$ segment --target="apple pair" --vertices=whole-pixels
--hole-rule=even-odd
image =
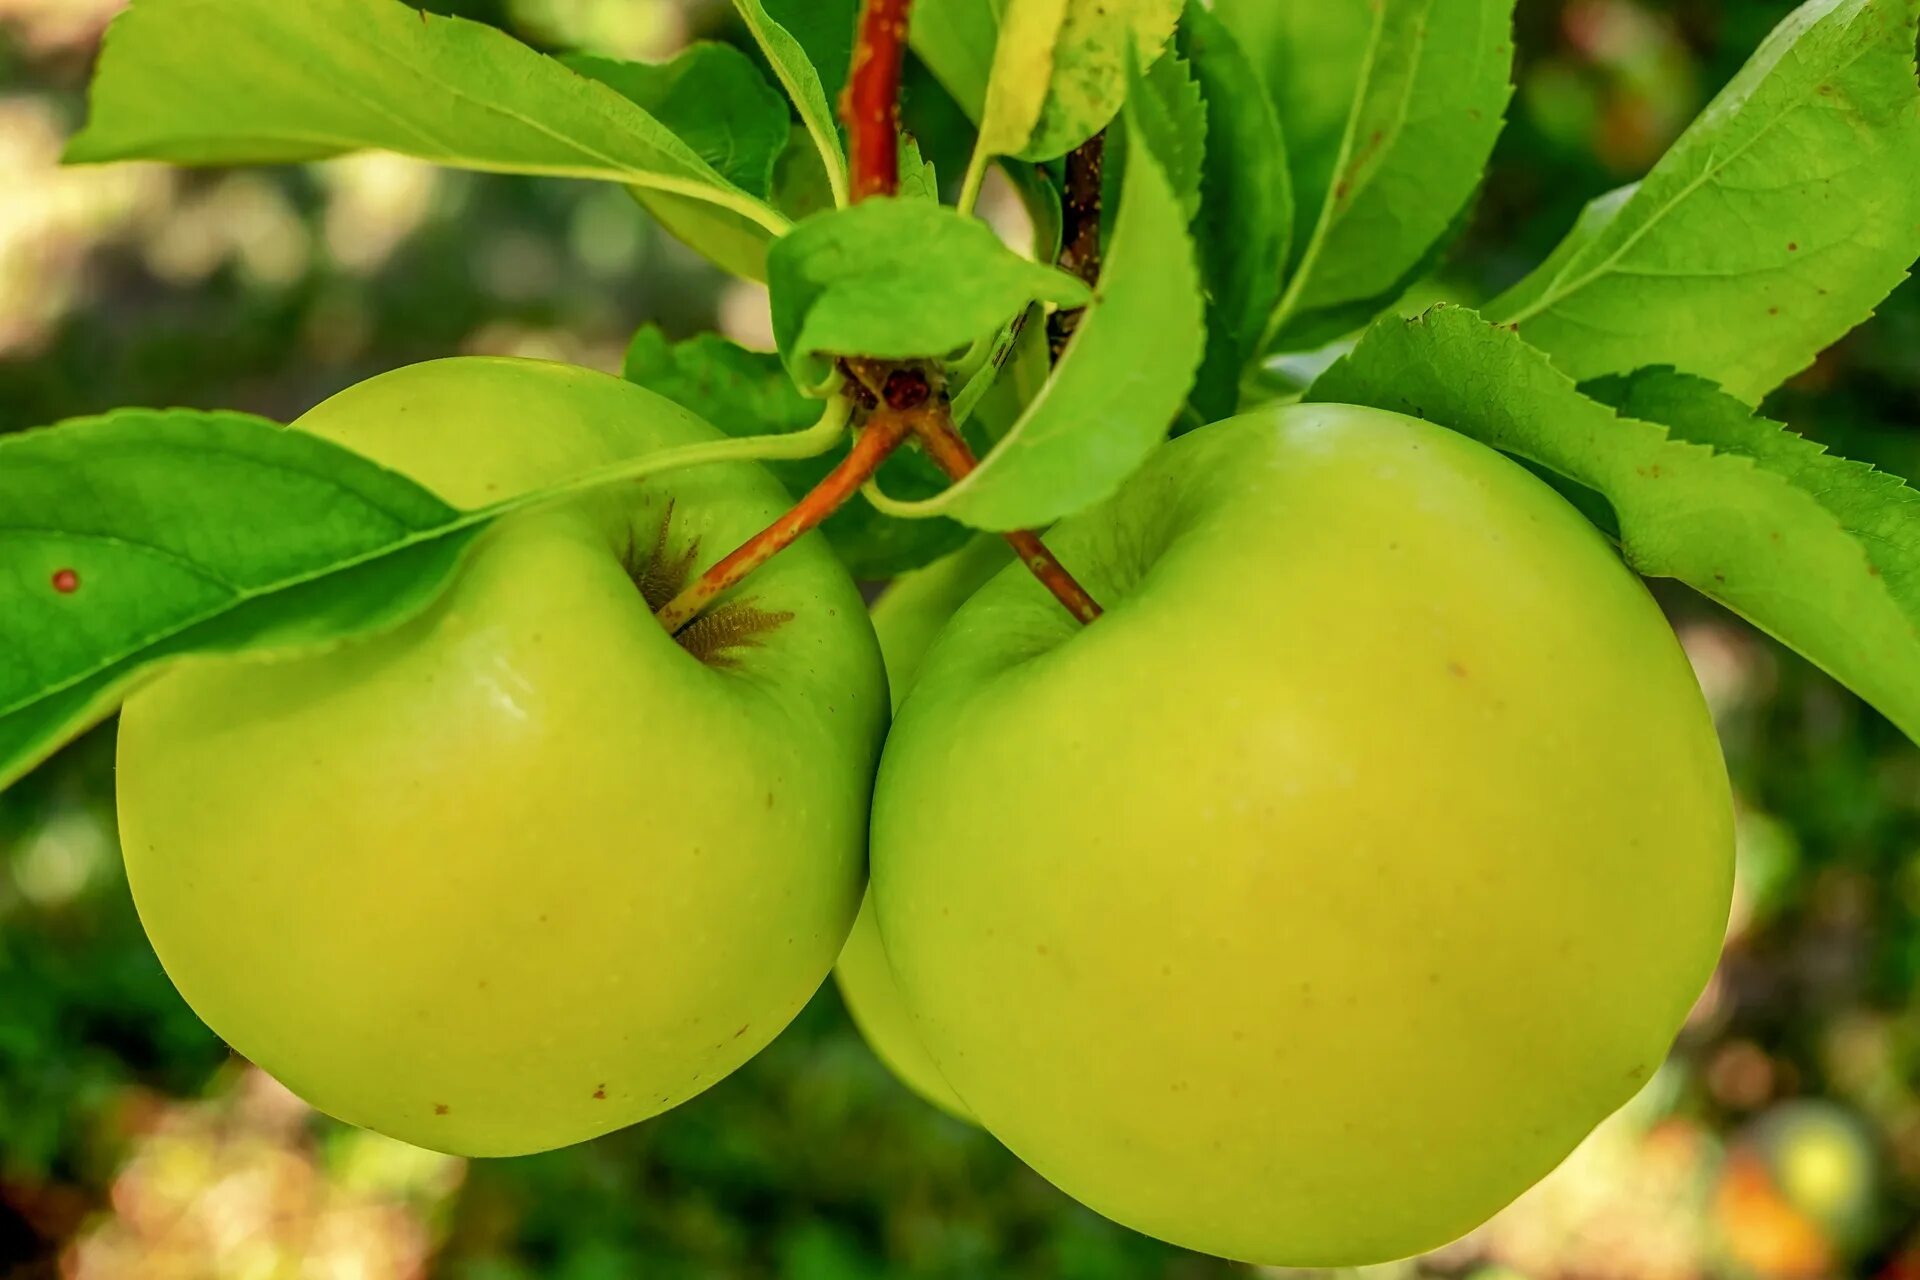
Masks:
[[[882,1045],[1068,1193],[1128,1225],[1194,1248],[1261,1262],[1350,1263],[1410,1254],[1471,1228],[1545,1172],[1654,1070],[1714,962],[1730,889],[1730,798],[1711,725],[1682,653],[1643,587],[1570,506],[1511,462],[1440,428],[1372,410],[1315,406],[1256,412],[1173,441],[1104,506],[1058,525],[1048,541],[1109,611],[1084,630],[1016,566],[972,594],[927,650],[889,733],[887,677],[858,593],[813,538],[762,568],[703,624],[670,638],[651,617],[660,600],[785,508],[787,495],[752,465],[692,469],[502,521],[437,605],[397,631],[321,653],[183,665],[133,697],[121,723],[120,801],[129,880],[157,952],[191,1005],[230,1042],[325,1111],[425,1146],[483,1156],[575,1143],[659,1112],[711,1085],[775,1036],[827,974],[856,914],[871,813],[872,922],[845,978]],[[409,474],[454,503],[473,506],[712,430],[640,387],[565,366],[466,358],[403,369],[340,394],[296,424]],[[902,626],[931,635],[951,599]]]

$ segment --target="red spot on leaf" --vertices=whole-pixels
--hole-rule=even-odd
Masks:
[[[51,584],[54,590],[62,594],[72,594],[78,590],[80,583],[78,572],[71,568],[63,568],[56,571],[51,578]]]

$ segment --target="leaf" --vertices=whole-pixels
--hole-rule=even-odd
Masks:
[[[1041,526],[1107,498],[1166,436],[1188,393],[1205,344],[1200,281],[1183,211],[1162,166],[1149,149],[1146,133],[1133,122],[1130,97],[1122,197],[1098,289],[1051,379],[975,471],[933,499],[913,506],[917,515],[945,514],[973,527],[998,531]]]
[[[1208,144],[1207,113],[1198,83],[1188,62],[1172,51],[1162,55],[1147,71],[1128,119],[1146,133],[1150,151],[1160,162],[1190,224],[1200,209],[1202,176]]]
[[[735,5],[795,106],[826,167],[836,204],[846,204],[848,188],[847,162],[836,119],[820,73],[807,49],[787,28],[770,14],[763,0],[734,0]],[[844,80],[845,63],[840,72]]]
[[[830,355],[863,355],[891,359],[945,355],[994,330],[1033,299],[1070,307],[1083,305],[1090,295],[1085,285],[1063,272],[1022,258],[1004,245],[986,224],[946,207],[915,199],[876,198],[806,219],[774,244],[768,260],[774,333],[796,382],[817,387],[831,373]]]
[[[789,140],[790,124],[786,103],[746,55],[732,46],[704,41],[691,46],[667,63],[654,64],[588,54],[565,55],[559,61],[578,73],[606,85],[667,127],[727,181],[756,197],[770,192],[775,160]]]
[[[932,163],[923,155],[916,139],[912,135],[902,132],[899,141],[899,194],[902,198],[924,200],[938,203],[940,196],[937,174]]]
[[[1744,405],[1698,378],[1651,370],[1594,387],[1634,416],[1625,416],[1581,391],[1548,357],[1511,332],[1458,308],[1442,307],[1412,321],[1382,319],[1312,386],[1308,399],[1373,405],[1428,418],[1515,456],[1606,502],[1628,563],[1644,575],[1677,578],[1742,615],[1832,673],[1920,741],[1920,500],[1897,479],[1822,452],[1819,447],[1751,414]]]
[[[765,282],[766,260],[771,238],[767,227],[720,206],[665,192],[629,187],[629,191],[664,229],[726,272],[741,278]],[[788,143],[775,160],[772,203],[783,216],[796,221],[834,205],[823,162],[808,134],[796,125],[789,130]]]
[[[0,757],[0,787],[102,716],[158,663],[184,654],[322,645],[396,624],[425,607],[447,583],[486,517],[456,510],[411,481],[317,438],[242,414],[125,410],[0,439]]]
[[[623,370],[625,377],[680,404],[728,434],[738,436],[797,431],[815,422],[821,403],[799,393],[776,354],[750,351],[709,332],[674,344],[655,326],[646,326],[633,335]],[[889,578],[942,556],[967,539],[967,530],[948,521],[903,520],[883,515],[866,502],[848,502],[822,525],[822,532],[853,575],[864,578]],[[885,464],[881,473],[888,490],[923,498],[944,488],[944,478],[918,451],[900,451]],[[764,463],[796,498],[809,490],[845,455],[843,448],[818,458]]]
[[[1103,129],[1118,115],[1129,86],[1127,60],[1129,44],[1144,64],[1153,62],[1170,41],[1183,7],[1183,0],[1070,0],[1053,48],[1047,98],[1028,142],[1016,154],[1025,159],[1044,160],[1062,156]],[[1011,0],[1014,4],[1048,2],[1053,0]]]
[[[759,199],[728,181],[671,129],[616,92],[480,23],[432,15],[385,0],[139,0],[111,24],[92,84],[90,122],[67,146],[69,163],[143,158],[204,165],[299,162],[367,148],[384,149],[459,168],[608,180],[717,203],[775,230],[786,222]]]
[[[1285,142],[1277,116],[1253,66],[1225,24],[1196,0],[1186,10],[1177,47],[1190,63],[1206,106],[1207,147],[1202,175],[1200,211],[1194,231],[1207,290],[1218,318],[1209,324],[1231,348],[1235,381],[1239,366],[1253,355],[1279,295],[1282,269],[1291,243],[1293,208]]]
[[[1497,315],[1529,310],[1544,296],[1564,267],[1604,232],[1626,202],[1633,197],[1638,184],[1627,184],[1595,197],[1584,205],[1573,226],[1548,257],[1532,272],[1501,295],[1488,309],[1490,314]]]
[[[1028,146],[1045,108],[1054,71],[1055,48],[1067,16],[1069,0],[1014,0],[1001,24],[981,113],[978,146],[984,155],[1014,156]]]
[[[998,22],[991,0],[917,0],[911,12],[910,43],[913,51],[972,120],[980,121],[996,54]]]
[[[780,25],[798,42],[819,78],[826,103],[837,103],[848,81],[860,10],[860,0],[760,0],[761,6],[773,21]]]
[[[1064,214],[1061,188],[1045,167],[1015,160],[1003,160],[1000,166],[1019,198],[1033,226],[1034,233],[1028,256],[1042,262],[1058,261],[1064,234]]]
[[[1220,0],[1215,9],[1262,72],[1272,94],[1289,150],[1292,187],[1304,216],[1296,225],[1291,278],[1269,331],[1268,351],[1305,345],[1288,331],[1314,325],[1313,314],[1386,298],[1413,266],[1427,258],[1476,190],[1500,127],[1510,91],[1512,0],[1381,0],[1373,4],[1275,4],[1268,0]]]
[[[631,188],[630,193],[664,230],[727,273],[745,279],[764,282],[766,276],[766,260],[771,239],[765,227],[730,210],[700,200],[665,192]]]
[[[1756,401],[1865,317],[1903,277],[1920,250],[1920,98],[1913,74],[1916,10],[1913,0],[1812,0],[1787,18],[1637,187],[1588,208],[1570,238],[1538,271],[1487,307],[1579,379],[1661,362],[1710,378],[1744,400]]]

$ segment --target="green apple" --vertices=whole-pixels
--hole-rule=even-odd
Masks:
[[[452,588],[423,617],[380,637],[285,660],[216,659],[178,668],[133,697],[122,716],[118,779],[125,858],[135,902],[164,966],[191,1006],[235,1048],[333,1116],[444,1152],[503,1156],[574,1143],[661,1112],[716,1082],[774,1037],[823,981],[849,929],[861,890],[868,793],[889,707],[880,656],[858,592],[822,542],[809,537],[781,555],[675,640],[652,614],[697,568],[730,550],[788,506],[786,494],[759,466],[733,464],[684,470],[505,519],[486,534]],[[650,451],[716,437],[714,429],[656,394],[597,372],[525,360],[455,359],[408,367],[341,392],[295,424],[412,476],[458,506],[477,506]]]
[[[1536,1180],[1648,1079],[1710,974],[1727,917],[1733,861],[1730,793],[1709,715],[1681,648],[1642,584],[1564,500],[1511,461],[1440,427],[1376,410],[1321,405],[1268,410],[1208,427],[1168,444],[1109,503],[1055,528],[1048,541],[1109,611],[1085,629],[1019,570],[1006,570],[964,604],[929,653],[890,733],[876,787],[872,853],[877,922],[901,993],[937,1069],[978,1120],[1046,1177],[1108,1217],[1184,1246],[1260,1263],[1321,1266],[1376,1262],[1434,1247],[1472,1228]]]
[[[898,705],[935,637],[962,603],[1011,560],[1008,545],[998,536],[981,535],[957,552],[895,580],[872,606],[871,615],[886,667],[894,706]],[[921,1045],[886,959],[869,894],[864,899],[835,969],[836,982],[854,1022],[877,1057],[909,1088],[937,1107],[961,1119],[972,1119]]]

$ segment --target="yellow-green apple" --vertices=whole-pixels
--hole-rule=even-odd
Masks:
[[[872,853],[878,928],[913,1024],[942,1077],[984,1126],[1058,1186],[1121,1223],[1195,1249],[1269,1264],[1338,1265],[1381,1261],[1439,1245],[1475,1226],[1540,1177],[1650,1077],[1711,972],[1726,919],[1733,858],[1730,792],[1709,716],[1686,659],[1656,604],[1611,548],[1563,499],[1511,461],[1438,426],[1371,409],[1316,405],[1264,411],[1204,428],[1168,444],[1108,503],[1056,527],[1048,541],[1108,610],[1084,629],[1021,571],[1006,570],[963,605],[929,652],[891,730],[876,787]]]
[[[993,535],[980,535],[961,550],[895,580],[872,606],[871,615],[886,667],[895,707],[911,683],[929,646],[956,609],[1010,560],[1007,544]],[[971,1119],[920,1043],[887,961],[873,912],[871,895],[865,897],[835,969],[836,982],[856,1025],[875,1054],[904,1083],[925,1100],[959,1118]]]
[[[505,518],[485,534],[455,583],[425,614],[389,633],[307,656],[200,660],[170,672],[129,700],[121,724],[118,785],[126,863],[136,905],[163,964],[192,1007],[231,1044],[327,1113],[426,1147],[480,1156],[523,1153],[580,1141],[668,1109],[725,1076],[776,1035],[828,974],[859,902],[870,781],[888,710],[882,662],[858,592],[821,541],[809,537],[782,554],[676,639],[652,615],[697,567],[717,559],[786,508],[787,496],[759,466],[730,463],[675,472]],[[351,387],[295,424],[411,476],[456,506],[477,507],[653,450],[716,438],[714,428],[651,392],[596,372],[541,362],[470,358],[415,365]]]

